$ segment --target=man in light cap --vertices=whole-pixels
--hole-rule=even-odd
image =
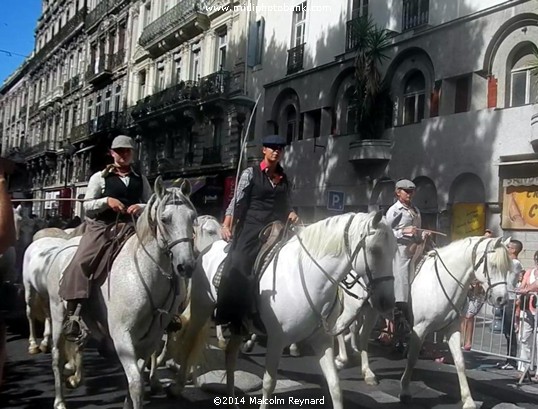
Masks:
[[[245,332],[244,318],[250,309],[253,297],[254,287],[252,270],[258,253],[262,244],[258,237],[263,228],[270,223],[277,221],[296,223],[299,218],[291,206],[290,194],[291,190],[287,177],[279,163],[282,152],[287,143],[286,139],[279,135],[269,135],[264,138],[262,142],[263,159],[259,165],[253,166],[244,170],[241,176],[234,196],[226,212],[222,228],[223,238],[228,241],[232,240],[231,247],[224,266],[218,292],[216,312],[216,321],[218,325],[230,324],[230,330],[237,335]]]
[[[392,227],[398,243],[398,250],[394,260],[395,292],[395,297],[396,305],[394,313],[394,324],[397,338],[399,338],[396,347],[401,350],[405,348],[406,338],[410,334],[412,321],[411,312],[409,305],[411,268],[412,264],[411,262],[418,243],[422,242],[425,235],[420,233],[421,221],[421,216],[419,211],[416,207],[412,205],[412,197],[415,191],[416,186],[413,182],[407,179],[401,179],[396,184],[395,189],[395,193],[397,200],[388,210],[386,216],[388,222]]]
[[[92,276],[108,248],[109,240],[106,234],[107,227],[118,222],[129,223],[133,217],[140,214],[151,195],[151,188],[145,176],[141,175],[132,168],[133,157],[136,147],[132,138],[121,134],[113,140],[109,153],[113,160],[113,164],[108,165],[104,170],[94,173],[89,180],[85,196],[84,208],[86,215],[86,229],[81,239],[76,253],[65,271],[60,285],[59,294],[61,298],[67,301],[67,307],[68,315],[63,328],[64,334],[69,341],[81,341],[82,331],[80,319],[80,311],[86,300],[90,299]]]

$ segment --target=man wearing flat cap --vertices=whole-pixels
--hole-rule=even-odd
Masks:
[[[140,214],[151,195],[151,188],[145,176],[141,175],[133,169],[132,164],[136,147],[132,138],[121,134],[113,140],[109,153],[113,159],[113,164],[108,165],[105,169],[93,174],[89,181],[85,195],[84,208],[86,215],[86,228],[75,255],[65,271],[60,285],[59,294],[61,298],[67,301],[67,308],[68,316],[64,324],[63,331],[68,340],[75,341],[79,340],[82,334],[80,318],[80,310],[91,295],[91,278],[107,250],[109,239],[105,233],[109,226],[119,222],[124,223],[130,223],[133,217]]]
[[[416,186],[411,180],[405,179],[400,179],[395,186],[395,193],[397,200],[388,210],[386,216],[388,222],[392,227],[398,243],[398,250],[394,260],[395,292],[395,297],[396,305],[394,315],[394,323],[397,335],[400,337],[398,348],[405,346],[404,338],[410,333],[412,320],[409,304],[412,259],[418,243],[422,242],[424,235],[420,232],[421,222],[421,216],[419,211],[412,203],[412,197],[415,191]]]
[[[297,223],[298,217],[291,206],[290,195],[290,188],[287,177],[279,163],[281,158],[282,152],[287,143],[284,137],[277,135],[268,135],[263,140],[263,159],[259,165],[247,168],[243,172],[238,183],[234,197],[226,211],[225,218],[222,227],[223,238],[228,241],[233,240],[225,263],[218,292],[216,318],[216,324],[230,324],[230,328],[235,334],[244,332],[243,318],[250,309],[254,290],[252,276],[252,269],[261,246],[259,235],[263,228],[270,223],[277,221],[284,223],[288,220],[293,223]]]

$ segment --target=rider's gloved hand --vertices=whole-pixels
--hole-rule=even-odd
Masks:
[[[117,199],[110,197],[107,198],[107,203],[108,205],[113,211],[121,213],[125,211],[125,206]]]

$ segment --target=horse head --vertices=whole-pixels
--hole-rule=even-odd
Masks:
[[[473,260],[473,266],[475,277],[479,280],[486,291],[486,299],[488,303],[496,307],[500,307],[506,303],[508,299],[508,292],[506,279],[507,275],[513,268],[513,264],[510,258],[507,247],[501,238],[482,238],[474,245],[472,254]]]
[[[194,246],[196,251],[201,252],[210,245],[214,242],[221,239],[221,226],[217,219],[212,216],[208,215],[202,215],[197,218],[197,221],[195,227],[194,242]]]
[[[196,211],[189,198],[191,191],[191,186],[188,180],[182,180],[167,189],[163,184],[161,177],[157,177],[154,187],[154,193],[140,219],[140,230],[144,231],[144,226],[150,227],[162,250],[169,255],[171,263],[178,274],[189,278],[193,272],[196,259],[193,247],[193,230],[196,217]]]
[[[370,295],[370,301],[373,307],[381,312],[388,312],[393,309],[395,300],[394,291],[393,259],[397,250],[397,246],[396,239],[390,226],[380,211],[369,213],[365,222],[357,225],[356,235],[359,239],[351,253],[351,258],[352,268],[360,275],[362,275],[364,280],[367,284],[367,289]]]

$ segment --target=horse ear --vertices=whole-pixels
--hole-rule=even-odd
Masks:
[[[501,242],[502,242],[503,245],[507,247],[511,240],[511,237],[509,237],[504,241],[502,241],[502,237],[501,239],[500,237],[495,244],[495,247],[499,246]]]
[[[401,212],[399,215],[395,217],[391,224],[391,229],[393,229],[394,230],[399,224],[402,218],[403,214]]]
[[[161,200],[164,195],[165,188],[162,182],[162,177],[160,176],[158,176],[154,184],[154,191],[158,199]]]
[[[372,222],[372,227],[375,229],[377,229],[379,224],[383,217],[383,213],[381,211],[377,211],[374,216]]]
[[[190,183],[188,179],[185,179],[181,185],[180,188],[181,192],[186,196],[189,197],[191,193],[192,189],[191,183]]]

